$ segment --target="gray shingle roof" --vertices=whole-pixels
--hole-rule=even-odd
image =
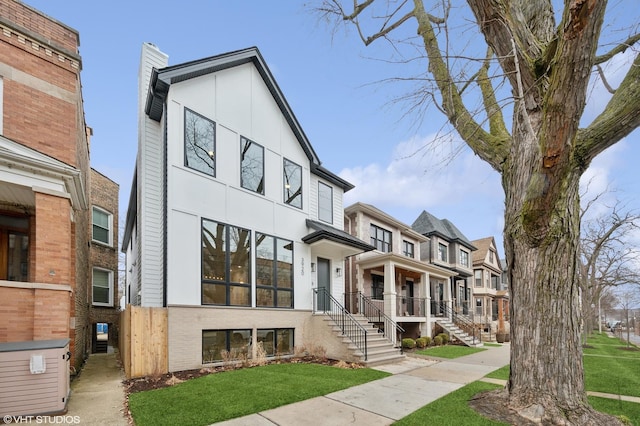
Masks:
[[[469,248],[475,251],[475,247],[463,233],[451,222],[447,219],[439,219],[426,211],[423,211],[416,220],[412,223],[412,229],[421,234],[426,236],[437,235],[449,241],[456,241]]]

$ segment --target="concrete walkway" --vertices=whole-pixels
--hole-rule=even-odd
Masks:
[[[117,353],[110,354],[94,354],[90,355],[81,371],[80,375],[71,382],[71,394],[68,405],[68,413],[64,416],[77,416],[80,425],[102,425],[125,426],[130,424],[124,413],[124,401],[125,395],[122,382],[124,375],[117,360]]]
[[[392,376],[322,396],[251,415],[218,423],[217,426],[297,426],[301,424],[317,426],[329,426],[344,425],[367,426],[389,425],[424,406],[447,394],[483,377],[487,374],[509,363],[510,345],[506,344],[501,347],[487,347],[485,351],[454,359],[436,361],[409,357],[400,363],[375,368],[392,373]]]

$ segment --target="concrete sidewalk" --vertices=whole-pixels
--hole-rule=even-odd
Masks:
[[[489,373],[508,364],[510,353],[510,344],[505,344],[500,347],[487,347],[485,351],[454,359],[437,361],[408,357],[402,362],[374,368],[392,373],[392,376],[322,396],[251,415],[218,423],[217,426],[296,426],[302,424],[317,426],[327,426],[346,425],[367,426],[388,425],[419,409],[423,406],[467,384],[480,379]]]
[[[124,413],[124,404],[125,394],[122,382],[124,378],[122,370],[118,362],[117,352],[109,354],[94,354],[90,355],[81,371],[80,375],[72,381],[70,398],[65,416],[73,416],[78,419],[80,425],[102,425],[125,426],[130,424]]]

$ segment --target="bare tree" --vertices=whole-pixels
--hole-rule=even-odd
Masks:
[[[626,286],[618,290],[617,299],[618,297],[619,305],[622,308],[624,321],[624,327],[626,331],[627,348],[631,347],[630,339],[631,319],[629,314],[632,310],[640,305],[640,287],[634,286]]]
[[[614,91],[604,111],[584,128],[578,127],[586,105],[589,77],[598,65],[636,45],[640,35],[631,30],[600,53],[597,45],[612,42],[601,34],[607,0],[565,0],[561,10],[556,11],[551,0],[466,0],[467,7],[448,0],[426,2],[422,0],[367,0],[348,2],[325,0],[316,10],[325,17],[354,27],[365,46],[381,40],[390,41],[394,61],[425,64],[425,74],[414,80],[424,85],[414,93],[412,100],[437,107],[464,141],[479,156],[501,174],[505,198],[505,250],[511,299],[511,366],[507,389],[474,398],[474,406],[491,417],[504,419],[513,424],[539,423],[584,425],[619,424],[618,420],[593,410],[588,403],[584,387],[581,340],[580,282],[577,271],[580,234],[579,179],[595,157],[640,126],[640,57],[637,53],[622,82]],[[627,2],[627,14],[638,14],[634,2]],[[464,52],[483,44],[477,55]],[[507,125],[504,117],[511,117],[511,126]],[[469,90],[475,84],[479,90]]]
[[[585,215],[589,212],[590,207],[599,200],[604,192],[585,203],[581,215],[582,230],[581,234],[578,272],[582,286],[583,306],[585,310],[585,328],[591,331],[591,320],[601,313],[594,315],[595,309],[588,309],[602,304],[600,299],[608,288],[617,287],[640,282],[640,253],[631,240],[632,231],[640,229],[640,214],[626,209],[625,205],[619,201],[615,201],[613,206],[604,213],[592,218],[585,219]]]

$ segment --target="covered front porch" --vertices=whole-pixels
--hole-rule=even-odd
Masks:
[[[359,313],[368,304],[374,305],[385,315],[395,322],[401,325],[404,330],[404,337],[431,336],[431,321],[432,281],[439,281],[445,284],[453,274],[452,272],[408,257],[392,253],[385,253],[367,257],[356,261],[357,286],[356,291],[345,295],[347,305],[352,313]],[[447,292],[447,299],[451,298]]]

